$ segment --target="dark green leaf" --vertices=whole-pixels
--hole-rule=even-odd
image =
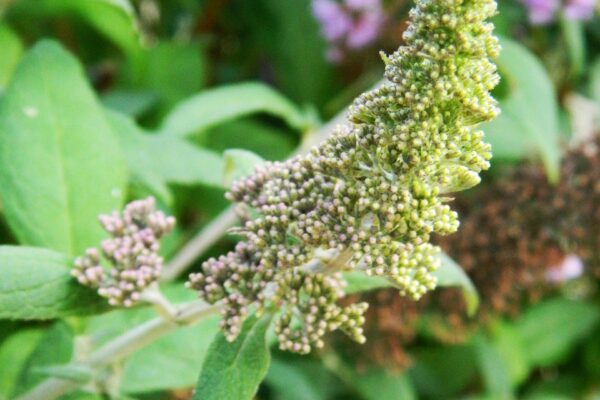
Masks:
[[[82,312],[91,313],[103,303],[101,298],[92,291],[79,285],[70,275],[71,259],[61,254],[50,250],[39,248],[8,246],[0,246],[0,318],[21,319],[47,319],[76,314]]]
[[[0,58],[0,93],[8,83],[23,53],[23,46],[20,39],[12,29],[5,24],[0,23],[0,49],[2,49],[2,55]]]
[[[327,387],[323,387],[318,381],[317,377],[312,376],[310,371],[321,368],[321,373],[327,371],[322,371],[322,367],[316,362],[309,363],[312,360],[298,360],[298,363],[273,359],[271,363],[266,377],[265,382],[274,393],[274,397],[278,400],[327,400]]]
[[[415,366],[409,371],[409,375],[420,393],[424,396],[443,399],[451,398],[469,384],[475,376],[476,368],[476,357],[472,347],[463,345],[459,346],[431,347],[415,351]]]
[[[48,17],[55,17],[69,15],[77,17],[91,26],[118,46],[130,56],[135,56],[141,49],[140,35],[137,28],[138,24],[136,20],[135,11],[128,0],[88,0],[84,1],[78,0],[21,0],[15,5],[25,13],[30,13],[34,10],[38,14]]]
[[[271,315],[266,315],[259,319],[252,316],[246,320],[239,335],[235,341],[231,343],[227,341],[223,333],[219,333],[209,348],[196,389],[193,400],[251,400],[255,394],[268,369],[270,358],[269,349],[266,342],[266,333],[271,321]]]
[[[523,46],[506,38],[501,38],[502,50],[497,63],[502,76],[509,91],[507,96],[500,101],[501,115],[492,122],[484,124],[482,129],[488,133],[487,137],[493,148],[494,158],[499,159],[519,160],[529,155],[532,150],[540,156],[545,166],[549,179],[555,182],[558,178],[558,172],[561,152],[559,144],[560,130],[558,118],[558,107],[555,92],[551,81],[541,62]]]
[[[516,324],[516,328],[523,341],[523,349],[529,362],[533,366],[549,366],[563,359],[583,337],[589,333],[600,319],[600,310],[592,305],[578,301],[557,298],[537,305],[529,309]]]
[[[294,104],[266,85],[259,83],[241,83],[221,87],[205,91],[178,104],[175,108],[166,118],[162,125],[161,134],[182,137],[196,132],[205,131],[211,127],[227,121],[251,114],[264,112],[282,118],[292,127],[302,130],[306,127],[304,117]]]
[[[229,149],[224,154],[224,161],[225,163],[223,181],[225,187],[230,187],[233,182],[238,179],[252,174],[256,166],[264,162],[264,160],[259,156],[247,150],[237,149]]]
[[[45,40],[34,47],[21,62],[11,83],[0,101],[0,191],[7,220],[19,240],[24,244],[51,248],[72,255],[79,254],[89,247],[97,245],[106,235],[97,221],[98,215],[120,208],[126,179],[126,172],[116,139],[76,60],[56,43]]]

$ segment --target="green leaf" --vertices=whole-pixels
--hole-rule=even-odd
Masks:
[[[532,151],[541,157],[550,181],[557,182],[561,152],[559,143],[560,133],[556,95],[552,82],[540,61],[522,45],[505,38],[501,38],[502,52],[496,61],[502,76],[505,81],[504,85],[508,87],[508,95],[500,100],[501,115],[492,121],[483,125],[482,129],[488,133],[487,138],[492,145],[495,159],[519,160],[529,155]]]
[[[243,177],[250,175],[254,170],[256,166],[264,162],[262,158],[251,151],[239,149],[229,149],[224,154],[224,163],[225,163],[223,179],[224,187],[230,187],[233,182]]]
[[[591,331],[600,319],[600,310],[592,305],[578,301],[559,298],[536,305],[528,310],[516,324],[516,329],[522,340],[526,357],[532,366],[550,366],[566,357],[576,344]]]
[[[522,339],[512,324],[498,322],[493,328],[493,332],[492,345],[505,364],[512,387],[516,387],[526,380],[532,370],[527,360]]]
[[[4,341],[0,347],[0,365],[5,366],[11,366],[8,368],[0,368],[0,399],[8,399],[15,389],[16,382],[29,357],[34,350],[43,335],[43,330],[38,328],[28,328],[17,331]]]
[[[334,68],[325,58],[327,45],[319,31],[319,25],[311,11],[310,1],[305,0],[258,0],[251,2],[243,2],[242,6],[252,15],[252,32],[257,34],[262,46],[266,49],[276,84],[287,95],[299,104],[310,104],[323,105],[335,92],[333,83],[336,77]]]
[[[222,153],[233,148],[251,151],[266,160],[286,160],[297,146],[296,134],[288,128],[280,126],[270,125],[257,119],[256,117],[246,117],[240,119],[232,120],[221,124],[210,129],[200,137],[194,137],[194,142],[199,144],[203,147]]]
[[[586,45],[584,25],[582,21],[572,19],[561,16],[560,20],[560,24],[569,59],[571,79],[578,80],[584,70],[586,55]]]
[[[434,273],[438,280],[438,286],[443,287],[460,287],[464,297],[467,307],[467,313],[472,316],[476,311],[479,305],[479,297],[476,289],[469,277],[465,272],[454,260],[444,253],[441,253],[441,266]]]
[[[193,387],[197,380],[212,340],[219,330],[219,316],[214,316],[206,319],[191,327],[181,328],[141,349],[129,357],[125,363],[121,384],[121,392],[128,394],[182,388]]]
[[[589,89],[589,93],[593,100],[597,103],[600,109],[600,57],[597,57],[590,69]]]
[[[120,383],[120,391],[130,395],[178,388],[193,387],[197,381],[206,353],[212,340],[218,331],[219,315],[205,319],[193,326],[181,327],[136,351],[123,362]],[[90,318],[86,324],[86,334],[98,345],[104,344],[121,334],[157,316],[155,312],[151,307],[139,307],[131,310],[116,310]],[[194,300],[196,297],[194,293],[186,289],[181,284],[165,285],[161,290],[168,299],[175,304]]]
[[[0,102],[0,192],[7,221],[22,244],[46,247],[73,255],[82,253],[86,248],[97,245],[106,235],[97,221],[98,215],[120,208],[126,179],[126,173],[119,146],[103,113],[76,60],[56,43],[42,40],[25,56]]]
[[[395,400],[399,399],[406,400],[416,400],[417,396],[407,375],[390,372],[383,369],[371,368],[361,373],[354,373],[353,381],[354,387],[362,396],[366,400]]]
[[[291,102],[268,86],[260,83],[242,83],[224,86],[214,89],[208,90],[181,102],[175,108],[165,119],[161,128],[161,134],[184,137],[196,132],[205,131],[211,127],[227,121],[251,114],[260,113],[266,113],[283,118],[291,127],[301,130],[305,129],[305,120],[303,115]]]
[[[265,378],[265,382],[273,393],[275,399],[280,400],[326,400],[332,398],[332,389],[335,390],[335,377],[323,368],[322,364],[316,360],[304,357],[302,358],[293,358],[288,356],[284,359],[274,358],[271,362],[268,372]]]
[[[19,319],[49,319],[81,313],[91,313],[103,303],[102,299],[91,290],[80,286],[70,275],[70,269],[73,262],[66,256],[48,249],[11,246],[0,246],[0,318]]]
[[[415,363],[412,369],[409,370],[409,375],[423,398],[436,398],[445,399],[452,398],[469,384],[475,376],[476,368],[476,356],[472,346],[461,345],[457,346],[429,347],[415,351]]]
[[[39,342],[34,350],[29,357],[17,381],[13,395],[16,396],[25,392],[44,380],[45,376],[36,372],[37,369],[48,366],[68,363],[72,358],[74,338],[72,330],[63,322],[56,322],[49,328]]]
[[[203,47],[196,42],[162,41],[149,48],[145,48],[139,60],[130,58],[129,63],[125,65],[122,86],[152,91],[158,100],[161,107],[161,112],[169,109],[179,102],[201,90],[205,83],[206,71],[203,54]]]
[[[349,294],[366,291],[393,286],[390,281],[382,277],[376,276],[369,276],[359,271],[351,271],[349,272],[344,272],[343,276],[346,281],[347,285],[345,288],[345,293]]]
[[[2,49],[2,57],[0,57],[0,92],[2,91],[9,81],[23,53],[23,46],[20,39],[13,30],[4,23],[0,23],[0,49]]]
[[[100,33],[118,46],[130,56],[134,56],[141,50],[141,42],[135,12],[129,0],[20,0],[15,6],[21,13],[33,13],[40,14],[46,17],[54,17],[66,15],[74,16],[90,25]]]
[[[135,90],[112,90],[103,95],[101,99],[104,106],[110,109],[127,115],[133,117],[139,117],[145,114],[148,110],[154,106],[157,100],[157,96],[153,93],[149,91]]]
[[[175,183],[185,185],[203,184],[209,186],[222,187],[222,173],[224,166],[222,158],[212,151],[200,148],[176,137],[148,134],[138,127],[133,120],[121,114],[111,111],[107,111],[108,118],[120,141],[133,176],[146,184],[149,188],[158,187],[165,187],[165,183]]]
[[[508,399],[513,398],[511,388],[509,372],[504,360],[498,351],[481,332],[473,338],[474,349],[476,353],[479,366],[479,370],[482,376],[486,388],[486,392],[494,398],[503,399]]]
[[[460,287],[466,302],[468,315],[473,315],[479,304],[479,296],[471,280],[461,267],[452,259],[444,253],[441,253],[441,266],[434,273],[438,280],[438,287]],[[359,271],[344,272],[344,278],[348,284],[344,291],[348,294],[388,287],[394,286],[390,281],[382,277],[374,276],[369,276]]]
[[[223,333],[219,333],[209,348],[197,386],[193,400],[251,400],[255,394],[260,383],[266,374],[270,360],[270,354],[266,339],[266,333],[271,321],[271,315],[266,315],[259,319],[253,316],[246,320],[239,335],[235,341],[231,343],[227,341]]]

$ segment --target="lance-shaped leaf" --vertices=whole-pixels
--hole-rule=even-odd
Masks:
[[[253,316],[246,320],[239,335],[234,342],[228,342],[223,333],[219,333],[209,348],[196,389],[193,400],[221,400],[226,399],[251,400],[255,394],[260,383],[266,374],[270,361],[270,354],[266,338],[266,333],[271,321],[271,316],[266,315],[259,319]]]
[[[71,259],[64,255],[47,249],[17,246],[0,246],[0,318],[17,319],[49,319],[76,314],[83,312],[91,313],[105,302],[91,290],[83,287],[70,276]]]
[[[96,245],[106,235],[97,221],[98,215],[120,208],[122,194],[126,180],[126,172],[119,146],[99,104],[84,77],[83,71],[75,59],[59,45],[50,41],[43,41],[36,45],[22,60],[11,83],[0,101],[0,193],[6,218],[19,241],[23,244],[50,248],[71,255],[81,254],[86,248]]]

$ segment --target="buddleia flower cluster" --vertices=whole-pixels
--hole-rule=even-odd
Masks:
[[[282,349],[303,353],[322,346],[322,338],[328,332],[339,329],[358,342],[365,341],[362,328],[366,303],[339,306],[338,301],[343,295],[343,280],[339,272],[354,270],[389,279],[402,294],[417,299],[436,286],[436,280],[432,273],[439,265],[438,248],[429,243],[430,234],[452,234],[458,227],[457,214],[448,206],[449,194],[471,187],[479,182],[479,172],[489,167],[490,146],[483,141],[484,133],[474,127],[479,123],[494,118],[498,112],[496,103],[489,93],[499,80],[490,58],[497,56],[500,47],[492,33],[493,25],[484,21],[497,12],[494,0],[419,0],[410,14],[411,23],[404,35],[405,45],[391,55],[384,57],[386,82],[378,88],[360,96],[350,108],[347,126],[340,126],[330,138],[307,154],[282,162],[268,163],[258,167],[253,175],[234,183],[227,197],[256,217],[246,221],[238,231],[244,238],[230,254],[204,262],[200,271],[191,275],[188,285],[209,303],[224,302],[222,326],[229,340],[234,340],[244,319],[252,308],[280,310],[276,331]]]
[[[98,218],[104,229],[110,234],[111,238],[103,241],[101,246],[102,254],[111,265],[111,269],[107,270],[102,266],[100,252],[95,248],[87,249],[84,255],[76,259],[72,274],[81,284],[94,288],[98,288],[99,295],[107,298],[110,304],[115,306],[120,305],[129,307],[139,301],[142,291],[159,278],[164,260],[158,254],[161,238],[172,230],[176,220],[155,209],[155,201],[153,197],[142,200],[137,200],[128,204],[122,213],[114,212],[109,215],[102,215]]]

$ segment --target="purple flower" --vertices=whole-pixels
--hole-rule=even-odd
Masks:
[[[581,259],[575,255],[567,255],[562,262],[562,263],[549,269],[546,274],[546,279],[550,282],[557,283],[561,283],[569,280],[574,279],[582,275],[584,268],[583,263]]]
[[[596,0],[568,0],[566,5],[564,8],[564,13],[566,18],[572,20],[588,20],[592,18],[597,4]]]
[[[554,18],[555,13],[559,9],[560,5],[560,0],[520,0],[528,10],[528,17],[531,24],[536,25],[541,25],[550,23]]]
[[[345,0],[345,4],[350,10],[357,11],[361,11],[373,9],[380,9],[381,3],[380,5],[380,0]]]
[[[335,41],[342,38],[349,30],[352,24],[352,19],[342,8],[338,3],[333,0],[313,0],[313,12],[315,16],[320,23],[323,36],[329,41]]]
[[[353,49],[357,49],[365,46],[377,38],[384,21],[384,16],[380,9],[377,9],[366,13],[359,17],[359,18],[352,26],[347,37],[347,47]]]

